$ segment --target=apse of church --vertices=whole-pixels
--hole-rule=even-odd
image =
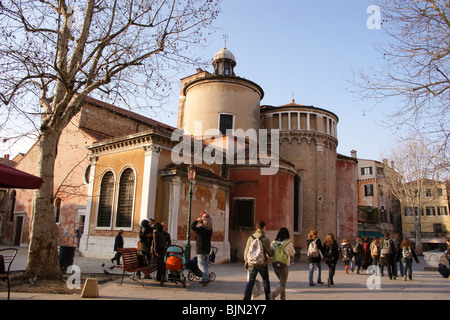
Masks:
[[[95,178],[91,188],[89,230],[83,240],[83,250],[87,252],[111,245],[113,231],[119,228],[113,223],[101,228],[97,225],[102,186],[101,181],[108,169],[114,173],[116,188],[120,189],[120,176],[126,167],[132,169],[135,175],[135,191],[131,215],[133,223],[126,230],[125,238],[131,243],[136,240],[140,219],[151,218],[166,222],[173,242],[184,246],[186,241],[189,202],[188,193],[190,182],[187,177],[187,167],[192,164],[197,168],[197,176],[193,182],[192,219],[197,218],[204,210],[210,212],[214,220],[213,246],[219,247],[217,262],[242,260],[247,237],[253,233],[258,220],[266,221],[266,235],[273,240],[281,227],[288,228],[298,253],[305,253],[306,238],[310,230],[317,229],[321,238],[325,238],[327,233],[334,233],[337,239],[356,237],[356,202],[353,196],[357,180],[352,181],[356,168],[356,159],[339,156],[336,151],[338,143],[337,134],[338,117],[333,112],[317,107],[291,103],[278,106],[260,105],[265,93],[257,83],[239,76],[235,69],[238,65],[234,54],[225,47],[217,52],[212,61],[213,72],[197,69],[196,73],[181,79],[177,128],[173,128],[162,123],[146,131],[95,144],[89,148],[96,158],[93,168]],[[233,157],[220,163],[207,163],[193,153],[187,157],[189,163],[175,163],[172,151],[177,147],[177,141],[173,141],[173,133],[181,129],[189,138],[189,142],[201,147],[200,154],[209,146],[216,146],[215,151],[227,151],[233,145]],[[261,152],[267,146],[267,157],[276,160],[276,170],[267,175],[261,172],[269,166]],[[247,135],[241,144],[234,145],[238,131]],[[261,132],[270,133],[266,146],[261,143]],[[256,151],[255,161],[250,161],[253,146]],[[243,151],[243,161],[239,161],[239,151]],[[256,132],[256,140],[250,136]]]

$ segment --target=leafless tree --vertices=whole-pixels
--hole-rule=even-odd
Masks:
[[[376,45],[383,59],[383,63],[380,68],[355,72],[353,81],[355,91],[362,99],[373,99],[377,102],[393,102],[392,113],[386,121],[389,125],[404,129],[404,125],[409,129],[435,142],[439,143],[448,156],[450,139],[449,118],[450,104],[450,2],[446,0],[376,0],[372,2],[379,6],[382,17],[382,30],[373,32],[387,32],[389,42]]]
[[[393,149],[388,157],[390,161],[386,162],[384,172],[387,183],[393,195],[398,199],[403,210],[408,211],[407,213],[413,216],[414,222],[414,230],[416,241],[416,247],[422,249],[421,216],[421,212],[427,203],[435,201],[437,196],[434,191],[443,186],[443,182],[448,176],[448,170],[443,166],[439,157],[435,157],[435,153],[430,153],[431,146],[419,140],[407,140]],[[428,194],[427,190],[433,190],[432,194]]]
[[[145,105],[156,94],[164,93],[168,86],[167,78],[174,74],[182,65],[194,63],[194,59],[190,49],[203,43],[211,29],[212,23],[218,14],[218,1],[206,0],[84,0],[80,1],[70,0],[24,1],[0,1],[0,100],[4,106],[0,108],[1,127],[27,119],[38,133],[39,154],[38,175],[44,179],[43,185],[34,195],[31,235],[26,276],[49,279],[60,278],[56,241],[57,235],[53,212],[54,184],[54,164],[60,135],[73,116],[77,114],[86,97],[93,94],[123,103]],[[21,128],[22,134],[30,133]]]

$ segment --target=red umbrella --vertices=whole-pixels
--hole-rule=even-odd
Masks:
[[[23,171],[18,170],[14,168],[0,163],[0,187],[5,188],[10,188],[33,189],[39,189],[43,182],[42,178],[32,175]]]

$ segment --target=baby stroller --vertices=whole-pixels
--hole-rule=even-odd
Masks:
[[[184,289],[186,286],[186,278],[184,274],[184,267],[185,261],[184,254],[184,250],[181,246],[175,245],[170,245],[166,250],[165,262],[166,266],[166,277],[163,277],[160,282],[162,287],[165,281],[177,283],[181,282]]]
[[[198,261],[197,257],[195,257],[187,263],[186,264],[186,268],[189,269],[188,277],[189,281],[198,280],[200,280],[202,276],[202,273],[198,266]],[[215,262],[215,258],[218,250],[219,249],[215,247],[211,247],[211,249],[208,266],[210,268],[211,264]],[[216,274],[214,272],[210,272],[209,275],[211,281],[214,282],[216,278]]]

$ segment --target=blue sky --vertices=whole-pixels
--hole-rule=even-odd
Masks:
[[[395,101],[390,101],[374,108],[375,101],[362,101],[348,90],[351,85],[352,70],[377,68],[381,61],[381,54],[375,50],[374,45],[378,42],[385,42],[387,38],[383,30],[367,29],[366,22],[371,15],[365,12],[372,3],[368,0],[222,0],[222,12],[214,24],[218,29],[209,40],[207,47],[198,53],[204,60],[211,61],[214,56],[224,45],[223,35],[228,34],[227,47],[235,55],[237,62],[235,69],[236,75],[253,81],[262,87],[265,93],[262,104],[278,106],[289,103],[293,97],[296,103],[313,106],[331,111],[339,117],[338,130],[338,153],[349,156],[351,150],[357,150],[359,158],[381,160],[391,146],[393,139],[388,128],[381,126],[386,113],[395,108]],[[152,115],[154,119],[175,126],[177,121],[179,82],[173,86],[173,97],[163,109],[170,111]],[[5,151],[13,157],[19,152],[28,151],[19,143],[14,149]],[[176,78],[180,79],[195,72],[196,66],[179,73]],[[212,71],[210,64],[206,69]]]
[[[223,0],[221,13],[214,24],[221,29],[216,31],[203,54],[203,58],[211,60],[216,52],[224,46],[223,34],[228,34],[227,47],[235,55],[237,62],[235,69],[236,75],[254,81],[263,88],[265,95],[261,103],[276,106],[290,103],[293,96],[296,103],[313,106],[329,110],[339,116],[338,131],[339,144],[337,152],[349,156],[352,149],[357,150],[359,158],[381,160],[382,154],[388,151],[392,140],[389,128],[381,126],[385,112],[395,106],[389,105],[374,107],[375,101],[362,101],[348,90],[353,70],[376,68],[381,60],[381,54],[374,49],[374,43],[387,40],[384,30],[366,28],[366,22],[371,15],[365,12],[372,2],[363,0]],[[176,115],[169,117],[162,117],[158,120],[176,126]],[[178,104],[177,86],[171,108],[176,113]],[[179,78],[194,73],[194,69]],[[207,70],[212,71],[212,65]]]

